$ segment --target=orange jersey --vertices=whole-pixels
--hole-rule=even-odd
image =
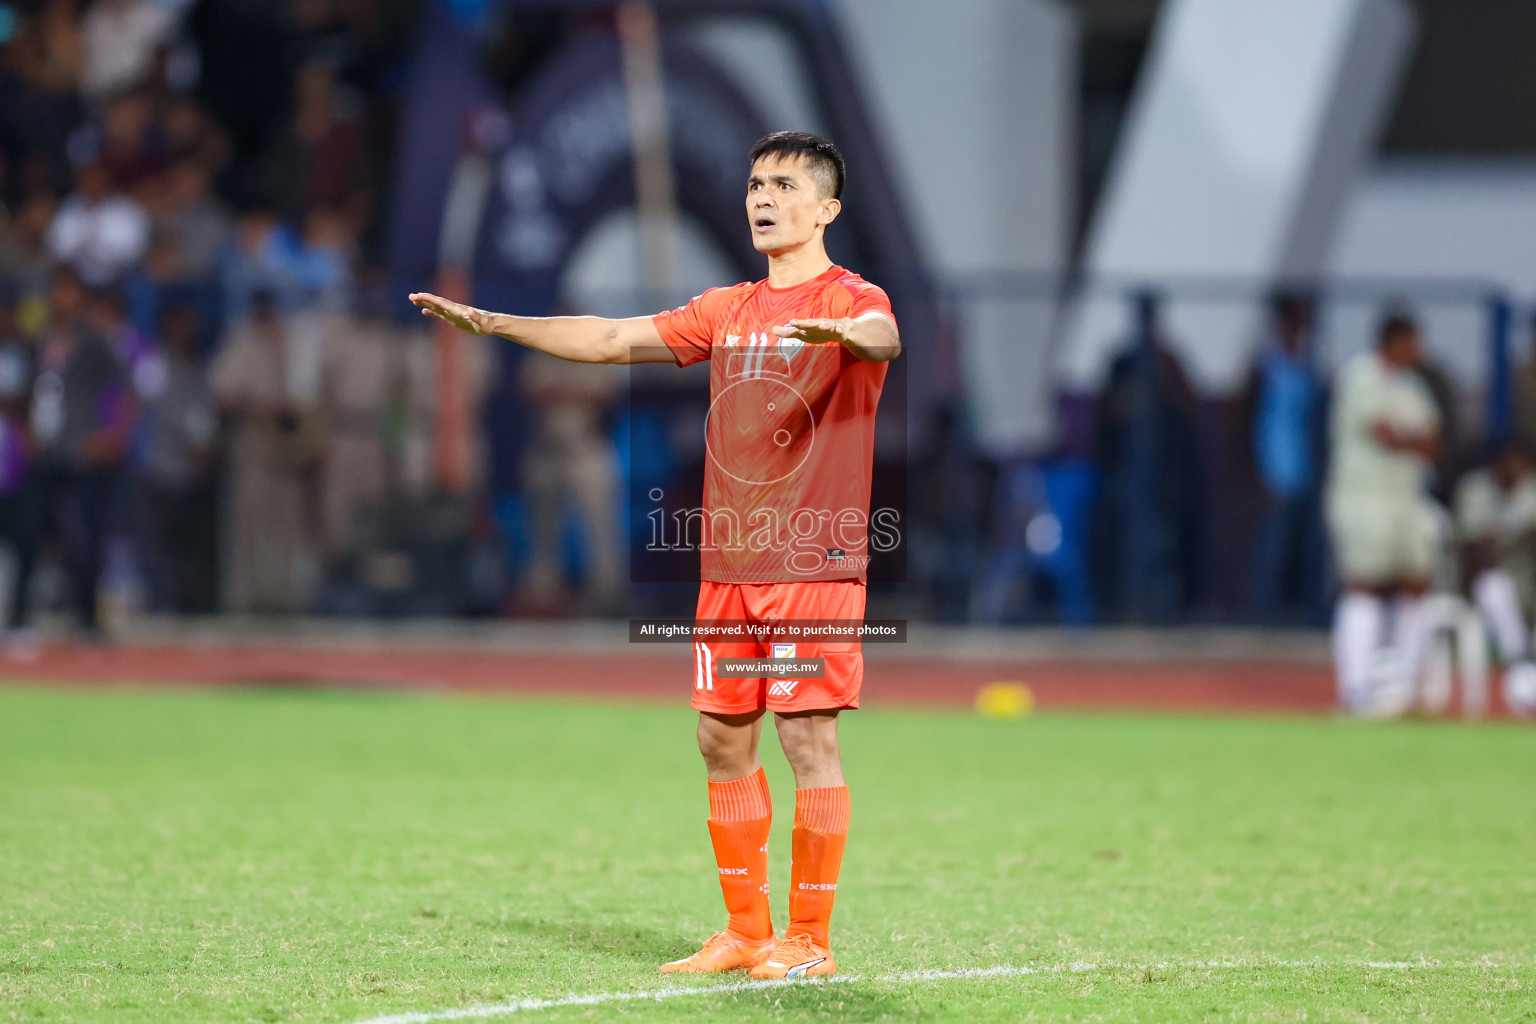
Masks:
[[[809,282],[779,290],[762,281],[708,290],[685,306],[656,316],[653,323],[681,366],[711,359],[711,404],[707,427],[703,509],[689,520],[683,543],[700,545],[702,580],[723,583],[760,583],[866,579],[875,416],[888,365],[863,362],[838,344],[812,345],[775,336],[773,329],[795,319],[859,317],[872,312],[894,319],[885,291],[836,265]]]

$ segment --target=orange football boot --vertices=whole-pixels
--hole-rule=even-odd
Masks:
[[[750,973],[753,978],[764,979],[825,975],[836,973],[836,964],[829,949],[817,945],[810,935],[803,933],[785,937],[761,964],[752,968]]]
[[[716,973],[741,968],[754,968],[766,961],[776,948],[776,939],[772,936],[759,942],[741,939],[726,931],[721,931],[712,936],[699,951],[686,958],[664,964],[660,967],[660,971],[666,973]]]

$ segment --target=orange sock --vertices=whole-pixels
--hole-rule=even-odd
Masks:
[[[730,918],[728,930],[739,938],[756,941],[770,938],[773,934],[769,907],[767,846],[771,828],[771,803],[765,772],[760,766],[755,773],[744,778],[723,783],[709,782],[710,819],[708,824],[719,870],[719,879]]]
[[[790,924],[785,936],[802,933],[807,934],[822,948],[829,948],[829,927],[849,824],[850,811],[848,787],[796,789],[796,813],[792,839],[792,863],[790,903]]]

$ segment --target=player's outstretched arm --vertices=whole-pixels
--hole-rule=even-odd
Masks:
[[[884,362],[895,358],[901,353],[901,343],[896,325],[889,317],[873,311],[857,318],[825,319],[797,319],[773,329],[777,335],[784,338],[797,338],[809,344],[842,344],[857,358],[866,362]]]
[[[411,293],[410,300],[427,316],[435,316],[460,329],[482,336],[495,334],[541,352],[574,362],[625,364],[644,362],[674,362],[674,358],[649,317],[614,319],[586,316],[550,317],[524,317],[495,313],[452,301],[430,293]]]

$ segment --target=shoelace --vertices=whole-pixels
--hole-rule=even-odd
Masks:
[[[689,959],[696,959],[702,957],[724,942],[729,939],[729,933],[723,930],[716,933],[704,943],[703,947],[696,953],[692,955]]]
[[[770,959],[778,963],[791,965],[815,958],[815,953],[810,936],[803,934],[798,934],[784,938],[776,948]]]

